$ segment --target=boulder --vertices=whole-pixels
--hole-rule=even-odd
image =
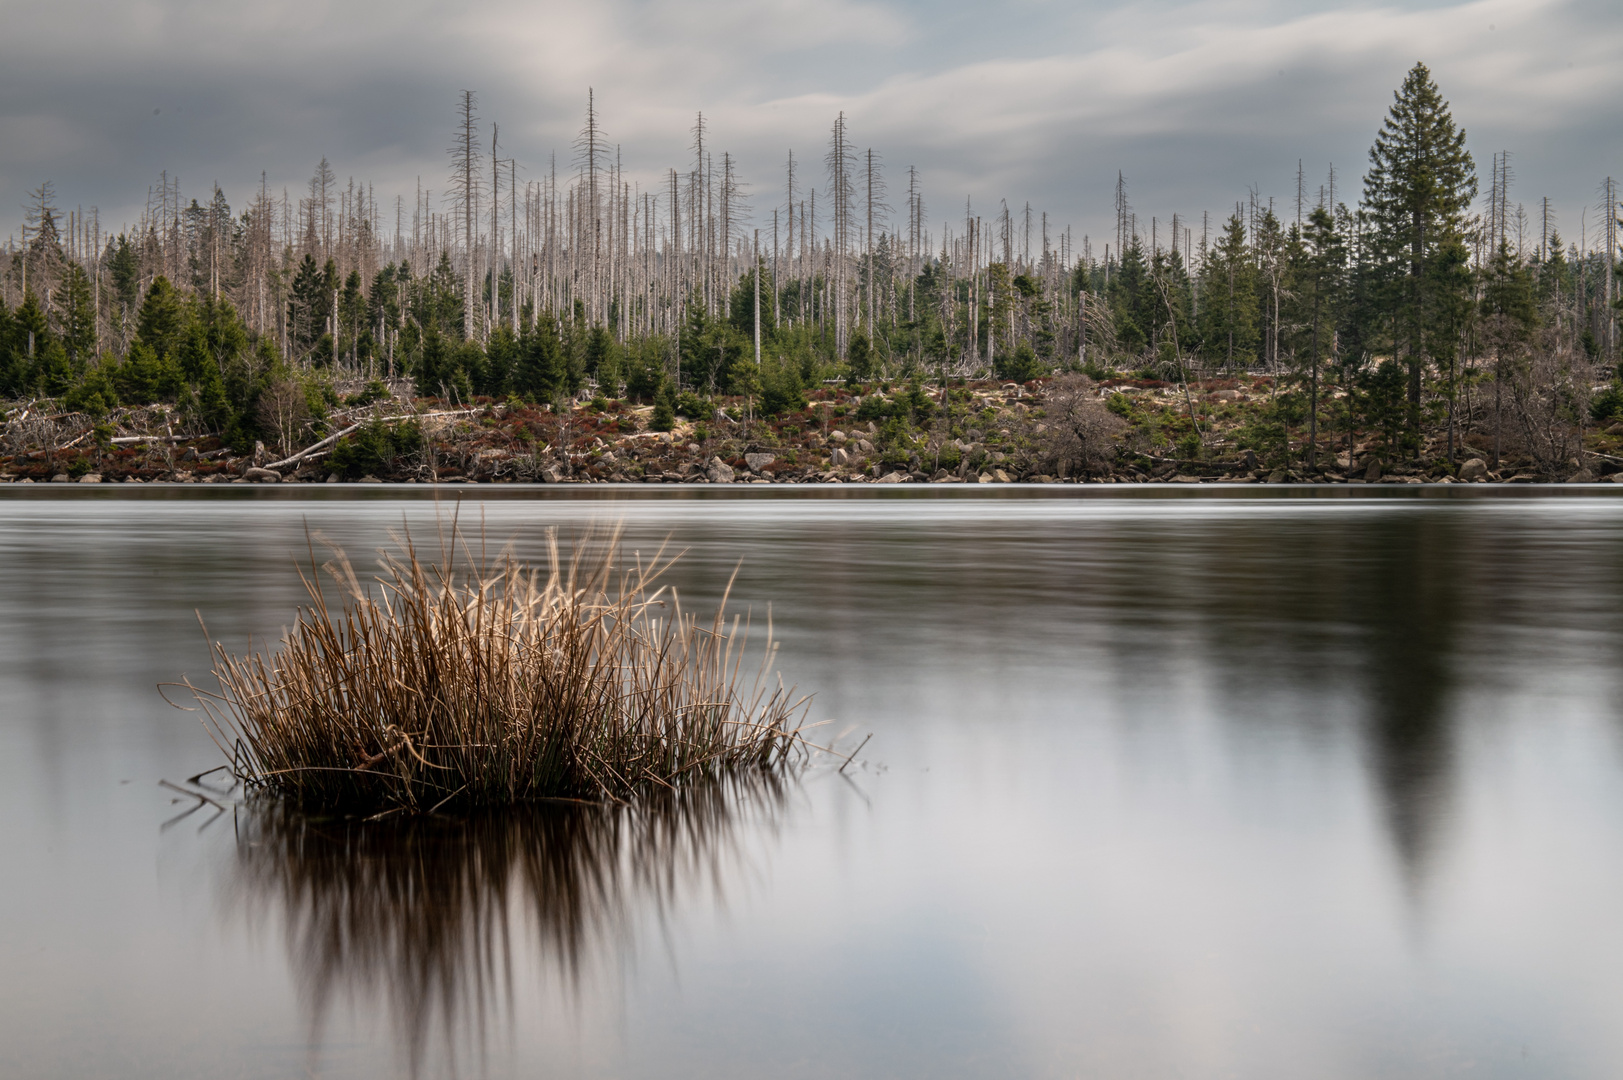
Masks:
[[[101,483],[103,478],[100,473],[92,472],[81,476],[78,482],[82,484],[92,484]]]
[[[883,484],[891,484],[907,482],[908,478],[907,474],[898,471],[887,474],[879,478],[877,482]]]
[[[994,469],[992,475],[993,481],[999,483],[1007,483],[1011,482],[1009,475],[1004,469]]]
[[[542,482],[555,484],[563,482],[564,474],[562,467],[556,464],[552,464],[542,469],[538,479]]]
[[[336,472],[330,472],[326,478],[325,482],[329,484],[335,484],[340,482],[341,476]]]
[[[744,456],[745,462],[750,471],[758,473],[776,460],[775,455],[763,453],[751,453]]]
[[[857,450],[864,455],[872,454],[874,450],[872,443],[866,439],[859,439],[856,444]]]
[[[282,479],[281,475],[276,471],[259,467],[251,467],[244,474],[244,478],[252,482],[279,483]]]
[[[1591,470],[1586,467],[1580,469],[1569,477],[1565,482],[1568,483],[1590,483],[1595,482],[1595,477]]]
[[[1374,482],[1380,479],[1382,472],[1382,462],[1378,459],[1371,459],[1365,471],[1364,478],[1367,482]]]
[[[368,474],[360,478],[359,483],[366,484],[380,484],[384,482],[380,479],[372,475]]]
[[[1489,469],[1486,463],[1480,458],[1473,457],[1462,464],[1459,471],[1458,480],[1465,482],[1473,482],[1487,479]]]
[[[832,452],[830,456],[830,463],[833,465],[843,465],[849,463],[850,459],[849,453],[842,448],[836,447]]]
[[[56,474],[51,477],[50,482],[55,483],[66,483],[71,482],[71,478],[66,472]]]
[[[1288,479],[1287,474],[1284,469],[1277,469],[1268,475],[1265,483],[1274,484],[1281,484],[1286,483]]]
[[[735,479],[734,469],[718,460],[712,463],[705,473],[710,483],[733,483]]]
[[[828,439],[835,444],[843,444],[848,441],[849,437],[844,431],[837,429],[831,432]]]

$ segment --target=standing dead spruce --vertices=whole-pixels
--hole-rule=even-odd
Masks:
[[[566,561],[550,532],[548,569],[527,569],[505,552],[490,565],[475,556],[452,524],[439,561],[425,566],[409,534],[397,537],[397,551],[385,552],[375,582],[364,586],[340,549],[324,567],[336,583],[336,604],[315,567],[301,577],[311,598],[273,652],[237,656],[214,643],[216,693],[192,687],[212,734],[248,786],[282,795],[302,807],[357,812],[469,809],[553,798],[624,799],[649,786],[668,787],[748,770],[784,772],[804,761],[809,748],[800,731],[810,697],[795,698],[774,672],[770,626],[758,669],[744,673],[749,621],[724,616],[726,597],[708,624],[683,611],[674,591],[656,584],[674,558],[620,562],[620,531],[583,539]]]

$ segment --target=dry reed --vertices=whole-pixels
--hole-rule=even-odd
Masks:
[[[507,551],[490,563],[475,557],[452,521],[437,562],[426,566],[408,532],[397,536],[372,585],[363,585],[340,548],[323,567],[337,584],[336,605],[314,564],[302,577],[310,599],[274,650],[238,656],[213,643],[218,693],[192,687],[214,737],[247,785],[275,792],[304,807],[367,812],[416,812],[507,805],[549,798],[626,799],[638,791],[751,771],[783,772],[804,759],[806,746],[795,723],[807,708],[773,672],[770,624],[759,667],[745,673],[749,621],[725,617],[726,596],[707,624],[683,610],[674,591],[657,583],[673,559],[620,561],[620,532],[583,538],[567,561],[549,531],[547,569],[524,568]]]

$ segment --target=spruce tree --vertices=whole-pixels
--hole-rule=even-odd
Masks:
[[[1254,356],[1257,320],[1256,299],[1256,276],[1242,218],[1237,212],[1228,219],[1221,237],[1203,262],[1200,287],[1201,304],[1199,326],[1203,357],[1209,362],[1221,363],[1228,371],[1247,366]]]
[[[1381,308],[1393,327],[1393,354],[1402,354],[1407,366],[1407,436],[1418,455],[1422,377],[1428,361],[1427,321],[1442,308],[1451,306],[1459,299],[1451,294],[1461,287],[1461,276],[1434,272],[1466,231],[1466,214],[1477,191],[1474,163],[1465,146],[1465,131],[1455,125],[1450,109],[1423,62],[1409,71],[1370,152],[1370,169],[1364,179],[1364,205],[1371,227],[1369,241],[1381,284]]]
[[[1308,417],[1309,432],[1306,460],[1309,470],[1316,466],[1320,375],[1324,361],[1336,339],[1336,332],[1346,305],[1346,248],[1330,214],[1323,206],[1313,209],[1298,243],[1292,245],[1293,265],[1291,277],[1294,283],[1290,321],[1298,330],[1297,362],[1306,370],[1309,394]]]

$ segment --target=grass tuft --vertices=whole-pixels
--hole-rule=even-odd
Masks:
[[[674,558],[622,560],[619,528],[601,536],[587,535],[566,560],[549,531],[547,568],[526,568],[505,551],[490,563],[474,553],[453,521],[433,562],[425,562],[409,533],[399,534],[374,580],[363,585],[341,548],[318,571],[312,544],[310,572],[300,571],[310,599],[274,650],[236,655],[214,642],[215,693],[192,687],[213,735],[248,786],[277,793],[303,808],[371,813],[457,811],[559,798],[626,800],[637,792],[752,772],[783,773],[805,760],[807,746],[797,725],[808,706],[774,674],[770,624],[759,665],[745,672],[749,620],[725,615],[726,597],[708,622],[684,611],[674,591],[658,584]]]

